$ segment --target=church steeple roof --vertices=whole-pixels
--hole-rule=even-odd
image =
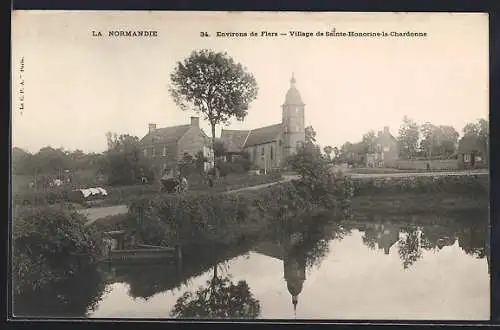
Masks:
[[[301,96],[297,88],[296,87],[296,80],[294,75],[292,72],[292,76],[290,80],[290,87],[287,93],[286,94],[285,101],[284,105],[304,105],[303,100],[302,102]]]

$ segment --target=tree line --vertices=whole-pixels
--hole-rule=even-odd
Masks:
[[[417,122],[407,116],[404,116],[396,138],[399,150],[399,157],[402,159],[448,159],[455,158],[459,152],[458,148],[460,139],[460,135],[453,126],[447,125],[438,125],[428,122],[419,125]],[[362,135],[361,141],[356,143],[346,142],[339,147],[325,146],[323,150],[326,155],[332,160],[340,163],[345,162],[355,162],[355,159],[362,159],[367,154],[378,152],[377,139],[377,135],[373,129]],[[466,124],[462,130],[462,137],[473,138],[477,143],[478,152],[487,157],[489,145],[488,146],[489,132],[489,122],[485,119],[480,118],[475,122]]]

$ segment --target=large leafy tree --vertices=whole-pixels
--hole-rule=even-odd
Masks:
[[[400,150],[400,156],[410,158],[416,155],[418,147],[418,143],[420,135],[419,127],[416,122],[407,116],[403,116],[403,122],[399,130],[397,139],[399,144]]]
[[[489,122],[484,119],[478,119],[476,123],[469,123],[464,126],[463,131],[464,136],[473,136],[477,137],[481,145],[481,148],[483,152],[485,157],[488,157],[489,149]]]
[[[256,98],[258,91],[257,83],[253,75],[246,70],[241,64],[237,63],[226,53],[203,49],[204,50],[193,51],[190,56],[183,61],[177,63],[176,67],[170,78],[172,83],[170,92],[178,106],[183,110],[192,110],[202,114],[211,126],[212,142],[215,145],[215,133],[216,125],[229,123],[230,119],[235,118],[241,121],[246,117],[250,103]]]
[[[123,185],[136,183],[143,175],[151,179],[153,178],[152,164],[143,156],[142,149],[138,137],[125,134],[120,135],[107,133],[108,143],[109,149],[106,151],[101,171],[108,176],[108,182],[112,185]]]
[[[456,149],[456,145],[458,140],[459,135],[457,131],[451,126],[447,126],[443,125],[437,126],[427,122],[421,126],[422,139],[420,143],[420,147],[425,153],[428,157],[435,156],[449,156],[455,153]]]

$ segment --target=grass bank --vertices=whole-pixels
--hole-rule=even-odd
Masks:
[[[129,203],[129,213],[125,215],[112,216],[97,222],[91,225],[99,230],[134,229],[142,242],[149,244],[162,244],[169,245],[174,244],[191,245],[195,244],[210,245],[216,244],[229,245],[257,236],[268,230],[282,219],[302,219],[299,215],[327,209],[334,212],[341,211],[345,206],[347,198],[343,178],[335,178],[329,182],[322,182],[323,185],[313,185],[300,181],[293,181],[271,186],[256,190],[247,190],[227,195],[204,192],[191,192],[179,195],[163,195],[151,197],[143,196],[135,199]]]
[[[197,192],[209,191],[214,192],[222,192],[244,188],[268,183],[277,182],[282,179],[281,174],[273,174],[266,175],[230,174],[215,181],[212,188],[209,187],[205,178],[200,175],[194,175],[189,178],[189,190]],[[109,195],[97,205],[102,206],[106,206],[126,204],[139,196],[147,196],[150,198],[159,194],[160,188],[160,184],[155,184],[115,187],[105,187]],[[44,191],[25,190],[14,194],[13,199],[14,205],[28,204],[33,205],[48,205],[62,203],[68,201],[68,194],[73,189],[65,188],[54,188]]]
[[[354,178],[349,180],[354,196],[393,195],[408,193],[420,194],[435,193],[447,193],[461,195],[487,197],[489,193],[489,176],[485,175],[467,175],[461,176],[456,175],[452,176],[413,176],[393,178],[389,177],[385,178]]]
[[[390,195],[366,195],[353,197],[351,201],[351,207],[354,212],[370,213],[397,214],[402,214],[406,215],[426,213],[441,213],[445,214],[449,212],[464,211],[471,209],[487,209],[489,205],[489,199],[481,196],[454,194],[454,193],[432,192],[434,193],[424,194],[406,193]]]

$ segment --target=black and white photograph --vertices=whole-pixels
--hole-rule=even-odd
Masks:
[[[489,37],[487,13],[474,13],[110,11],[55,11],[13,10],[12,15],[11,94],[11,287],[12,318],[110,320],[314,320],[485,321],[490,319]]]

